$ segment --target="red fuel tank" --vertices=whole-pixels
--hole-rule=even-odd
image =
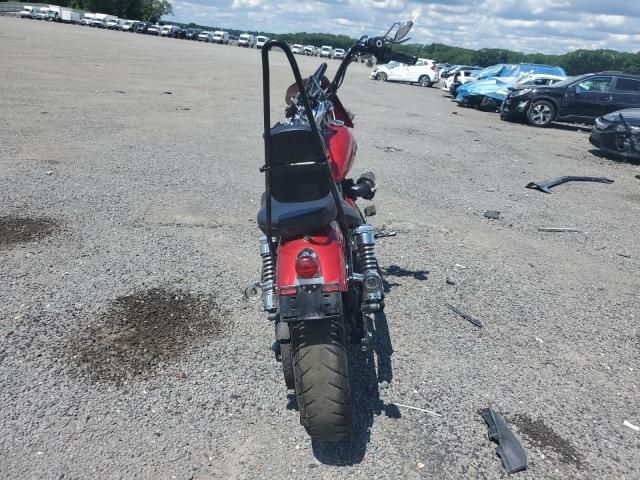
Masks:
[[[327,150],[334,180],[339,183],[346,177],[353,163],[357,149],[357,143],[351,129],[339,121],[331,121],[328,126],[328,132],[326,140],[327,144]]]

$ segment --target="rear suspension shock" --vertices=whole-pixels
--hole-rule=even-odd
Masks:
[[[368,310],[374,311],[381,308],[381,303],[384,297],[383,284],[378,268],[378,263],[375,254],[375,241],[371,225],[367,224],[357,227],[355,230],[356,243],[358,252],[358,260],[361,271],[363,284],[363,297],[364,303]]]
[[[271,313],[275,312],[277,308],[276,301],[275,278],[275,260],[273,256],[266,236],[262,235],[260,238],[260,253],[262,261],[261,284],[263,291],[264,310]]]

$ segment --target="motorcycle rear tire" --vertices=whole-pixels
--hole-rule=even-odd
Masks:
[[[339,442],[350,435],[352,426],[352,404],[349,365],[349,352],[344,317],[342,316],[336,319],[299,322],[293,324],[291,342],[296,394],[300,413],[300,421],[312,439],[329,443]]]

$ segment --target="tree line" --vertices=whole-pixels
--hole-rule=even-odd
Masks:
[[[102,13],[116,16],[120,18],[141,20],[154,23],[157,23],[163,15],[168,15],[172,13],[172,7],[169,0],[55,0],[55,3],[61,6],[96,13]]]

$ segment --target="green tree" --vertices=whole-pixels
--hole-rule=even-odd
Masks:
[[[145,0],[143,4],[142,12],[145,20],[149,22],[157,23],[163,15],[173,15],[172,6],[169,0]]]

